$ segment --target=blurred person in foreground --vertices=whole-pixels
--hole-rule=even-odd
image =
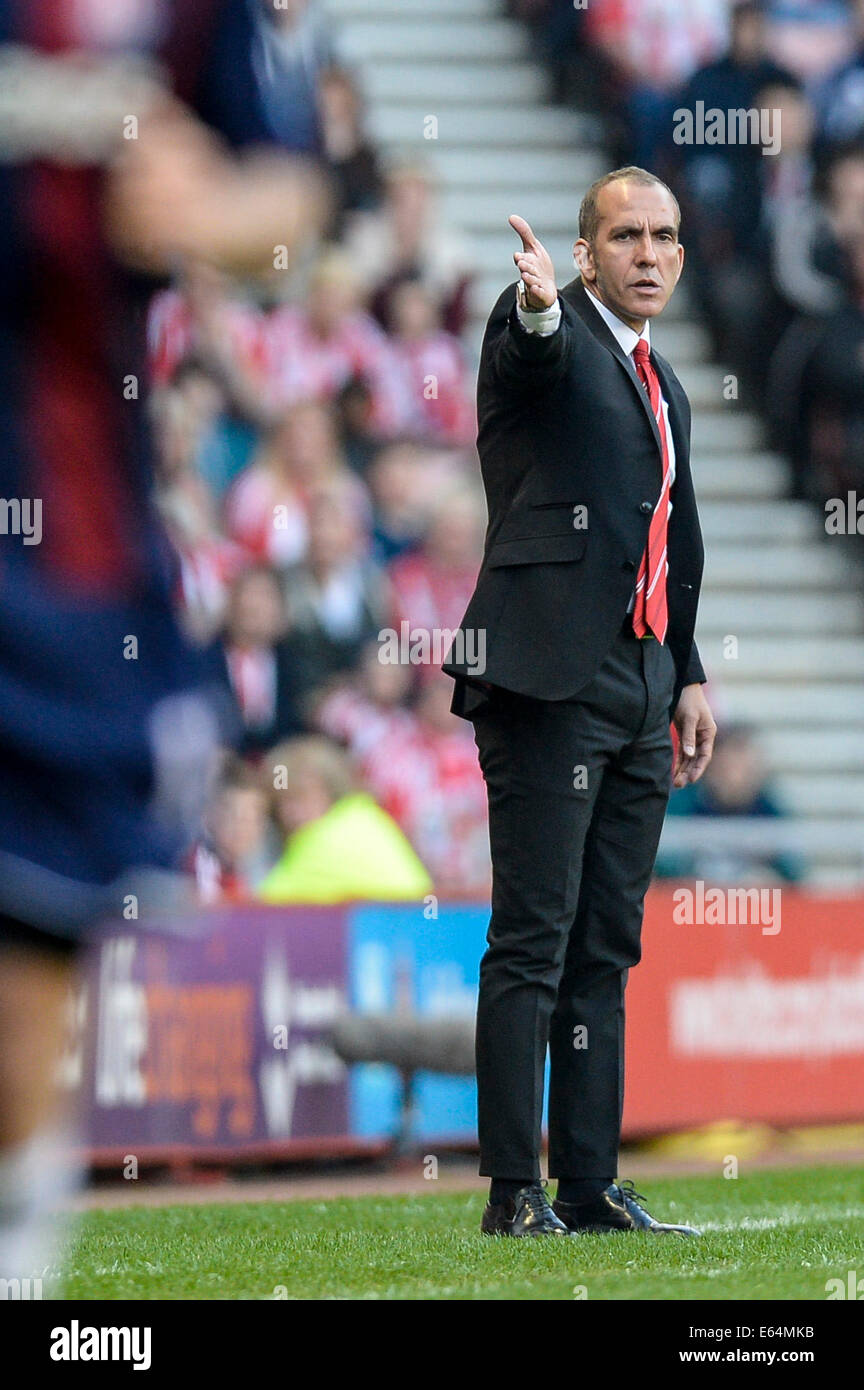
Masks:
[[[624,995],[628,972],[640,960],[643,908],[671,786],[698,781],[710,761],[715,725],[701,688],[706,679],[694,638],[704,553],[689,461],[690,404],[669,363],[651,348],[651,325],[674,293],[684,262],[678,203],[668,187],[647,170],[628,167],[599,178],[584,195],[573,252],[580,274],[559,292],[550,255],[522,217],[508,219],[522,246],[513,256],[521,280],[501,291],[486,326],[478,382],[478,445],[489,512],[486,546],[476,588],[443,670],[455,678],[453,711],[472,721],[488,794],[493,879],[491,919],[481,968],[477,1023],[477,1071],[481,1172],[492,1180],[481,1229],[492,1236],[558,1236],[592,1229],[697,1235],[692,1227],[656,1222],[633,1188],[616,1180],[624,1077]],[[549,1055],[549,1172],[559,1180],[553,1209],[539,1180],[547,1048]],[[589,1047],[574,1048],[575,1030],[588,1028]],[[469,655],[483,633],[484,661],[473,663]],[[681,736],[674,765],[669,721]]]
[[[730,724],[718,730],[712,761],[702,781],[672,792],[667,813],[673,817],[719,817],[777,819],[786,817],[788,813],[771,786],[764,759],[758,747],[754,730],[743,724]],[[745,882],[749,878],[758,878],[760,882],[777,881],[796,883],[804,877],[804,867],[798,856],[789,852],[764,850],[750,846],[744,830],[735,846],[714,845],[707,825],[704,840],[697,849],[660,852],[655,867],[655,876],[663,878],[699,878],[716,882]]]
[[[299,248],[328,215],[326,189],[315,169],[263,151],[232,156],[184,102],[213,12],[210,5],[145,1],[122,10],[58,0],[0,1],[7,122],[0,128],[2,259],[0,394],[4,441],[0,491],[29,524],[6,529],[0,552],[0,952],[0,1278],[15,1280],[32,1274],[52,1241],[50,1214],[71,1179],[67,1147],[56,1138],[67,1117],[54,1082],[67,1002],[82,944],[98,918],[119,912],[127,891],[137,893],[141,921],[170,905],[181,855],[196,827],[219,724],[197,658],[178,631],[171,600],[176,573],[151,504],[149,455],[137,393],[124,388],[145,376],[145,307],[124,267],[161,274],[190,253],[235,269],[266,261],[276,240]],[[176,79],[174,94],[135,59],[158,42],[161,72]],[[137,138],[122,138],[132,112],[138,121]]]
[[[369,793],[357,789],[348,755],[325,738],[309,737],[280,744],[265,758],[261,771],[271,791],[275,819],[286,839],[282,856],[258,888],[258,897],[270,903],[306,902],[323,904],[355,900],[420,900],[433,889],[430,876],[401,830]]]
[[[317,0],[243,0],[243,4],[225,3],[217,13],[208,41],[205,67],[206,91],[201,103],[202,115],[233,144],[274,143],[289,152],[321,157],[324,151],[319,102],[320,75],[334,61],[335,47],[328,19]]]

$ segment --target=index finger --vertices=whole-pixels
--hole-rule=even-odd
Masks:
[[[523,247],[526,251],[535,247],[537,243],[535,235],[532,229],[525,219],[515,214],[508,217],[508,222],[521,238],[523,243]]]

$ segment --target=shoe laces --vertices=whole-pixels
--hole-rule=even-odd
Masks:
[[[523,1199],[533,1215],[539,1218],[545,1215],[549,1207],[549,1203],[546,1191],[547,1184],[546,1180],[542,1180],[523,1190]]]
[[[622,1197],[637,1206],[644,1215],[648,1216],[647,1212],[642,1204],[648,1199],[637,1191],[632,1180],[625,1180],[616,1184],[618,1190]]]

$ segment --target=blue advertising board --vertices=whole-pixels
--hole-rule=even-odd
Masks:
[[[439,905],[433,900],[425,904],[359,905],[349,910],[347,928],[350,1005],[357,1012],[415,1012],[423,1017],[463,1017],[473,1022],[476,1006],[479,964],[484,950],[490,910],[484,905]],[[476,1138],[476,1086],[473,1078],[417,1074],[410,1138],[473,1142]],[[402,1085],[397,1069],[380,1063],[352,1067],[349,1083],[349,1125],[351,1132],[361,1138],[390,1137],[398,1130]]]

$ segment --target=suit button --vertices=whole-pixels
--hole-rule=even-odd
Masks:
[[[652,513],[654,509],[653,504],[649,501],[641,501],[639,508],[640,512],[644,514],[648,514]]]
[[[634,572],[636,568],[635,561],[627,560],[623,562],[621,567],[623,571]]]

